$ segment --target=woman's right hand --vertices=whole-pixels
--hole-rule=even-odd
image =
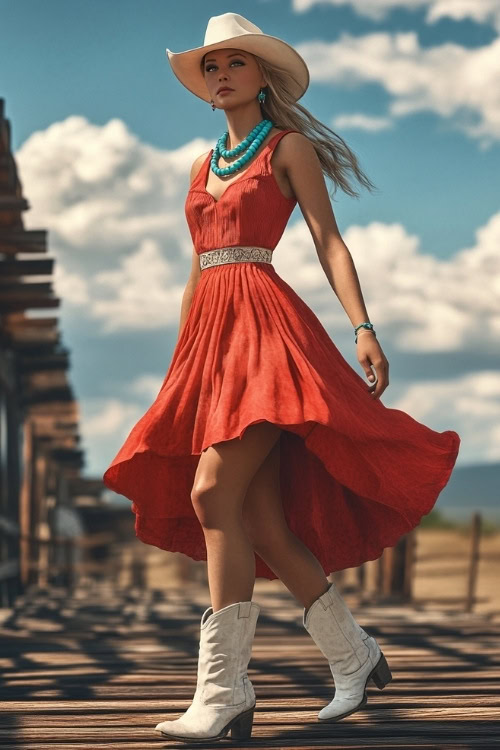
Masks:
[[[374,333],[365,329],[365,332],[358,332],[357,345],[357,357],[368,379],[374,379],[371,364],[375,369],[378,380],[375,387],[372,391],[370,385],[368,389],[372,398],[379,398],[389,384],[389,363]]]

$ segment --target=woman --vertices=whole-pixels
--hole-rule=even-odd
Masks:
[[[364,186],[372,186],[347,144],[297,103],[310,82],[305,62],[288,43],[267,34],[239,14],[226,13],[209,19],[204,46],[179,53],[166,50],[175,75],[194,94],[225,112],[228,128],[211,151],[194,160],[185,211],[193,242],[193,265],[183,298],[178,339],[168,372],[153,404],[133,429],[104,476],[106,485],[133,500],[137,536],[146,543],[207,561],[211,603],[201,618],[197,685],[192,704],[178,720],[160,722],[156,728],[163,736],[188,741],[250,736],[256,697],[247,673],[259,607],[252,599],[255,578],[280,579],[304,606],[303,624],[327,659],[335,682],[335,698],[317,714],[321,721],[336,721],[365,706],[368,680],[383,688],[392,675],[376,640],[359,626],[326,574],[377,558],[431,510],[455,463],[461,438],[453,431],[437,433],[400,410],[386,408],[379,399],[388,384],[388,364],[366,310],[351,256],[339,233],[322,172],[346,192],[356,196],[347,179],[350,170]],[[274,270],[271,257],[297,201],[309,226],[322,268],[354,327],[357,358],[369,380],[377,378],[370,387],[346,362],[312,310]]]

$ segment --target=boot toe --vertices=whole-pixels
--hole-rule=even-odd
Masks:
[[[213,708],[209,706],[203,706],[195,715],[193,703],[187,713],[175,720],[160,722],[154,729],[175,739],[202,739],[211,740],[219,738],[231,720],[248,710],[251,706],[246,708],[230,706]]]
[[[343,699],[333,700],[326,706],[320,710],[317,716],[319,720],[333,720],[342,718],[347,715],[353,713],[366,705],[367,701],[366,694],[360,700],[354,699]]]
[[[191,726],[179,719],[180,720],[165,721],[158,724],[155,729],[164,735],[172,737],[174,739],[182,739],[186,740],[193,739],[201,739],[201,738],[209,740],[214,738],[213,727],[208,728],[199,726],[197,727]]]
[[[172,721],[164,721],[157,724],[155,728],[155,731],[175,734],[180,732],[180,728],[176,720]]]
[[[155,730],[156,731],[174,734],[184,734],[187,728],[185,724],[180,720],[170,720],[161,722],[156,725]]]

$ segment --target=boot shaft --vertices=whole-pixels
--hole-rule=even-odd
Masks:
[[[331,666],[341,662],[346,669],[354,670],[366,661],[367,647],[365,642],[368,636],[365,630],[357,623],[333,582],[332,582],[328,590],[315,601],[303,615],[303,624]]]
[[[251,655],[253,640],[260,608],[255,602],[247,601],[234,603],[214,612],[212,606],[205,610],[200,623],[200,640],[198,664],[198,677],[196,695],[201,703],[207,705],[237,705],[249,699],[255,700],[254,688],[247,676],[247,670]]]

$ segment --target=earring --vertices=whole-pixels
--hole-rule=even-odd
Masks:
[[[258,95],[258,99],[260,103],[264,103],[266,97],[266,93],[261,89]]]
[[[214,100],[209,100],[211,101],[212,111],[215,111],[215,107]]]

